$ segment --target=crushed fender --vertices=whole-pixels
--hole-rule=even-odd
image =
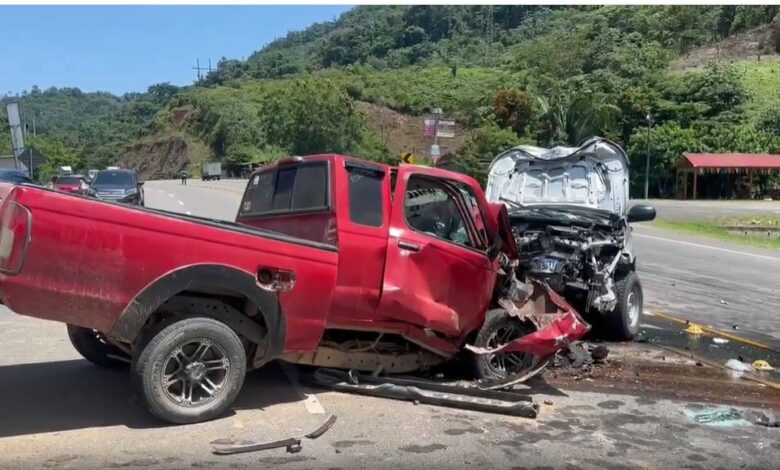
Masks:
[[[414,402],[447,407],[530,418],[537,418],[539,405],[533,402],[531,397],[516,392],[488,390],[478,388],[440,383],[428,380],[387,377],[376,377],[361,375],[353,371],[348,372],[331,369],[318,369],[314,375],[314,380],[317,385],[338,391]]]
[[[534,292],[528,297],[523,305],[510,312],[521,319],[531,319],[539,330],[521,337],[511,342],[500,345],[494,348],[484,348],[466,345],[467,349],[477,354],[489,354],[519,352],[532,354],[535,358],[537,364],[545,363],[558,352],[566,348],[572,343],[578,340],[590,330],[590,326],[585,322],[574,308],[546,284],[534,283]]]
[[[288,453],[296,453],[301,451],[302,447],[301,443],[304,438],[311,439],[315,439],[319,437],[329,430],[336,423],[336,415],[331,415],[322,425],[313,431],[302,436],[296,437],[291,437],[272,441],[262,442],[248,441],[220,440],[212,442],[214,446],[213,453],[219,455],[226,455],[264,450],[285,447]]]

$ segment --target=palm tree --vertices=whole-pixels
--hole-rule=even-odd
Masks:
[[[571,145],[577,145],[586,139],[602,133],[616,123],[621,113],[619,108],[608,101],[606,95],[589,92],[567,92],[557,91],[537,99],[540,112],[540,121],[544,127],[544,134],[548,145],[564,143]]]

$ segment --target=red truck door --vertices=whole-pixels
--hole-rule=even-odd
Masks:
[[[378,317],[411,323],[452,336],[459,336],[479,326],[490,303],[496,276],[497,264],[486,255],[488,245],[484,222],[474,195],[475,180],[462,175],[443,176],[440,170],[401,165],[397,174],[392,209],[382,293],[378,310]]]

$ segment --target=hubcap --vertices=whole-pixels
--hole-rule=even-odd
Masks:
[[[640,308],[640,303],[638,295],[633,288],[628,294],[626,301],[627,305],[627,310],[629,321],[629,323],[632,328],[636,326],[639,320]]]
[[[526,353],[499,353],[487,355],[488,366],[496,376],[503,377],[523,371],[529,368],[533,363],[533,356]],[[487,348],[494,348],[512,341],[528,333],[522,325],[515,322],[511,322],[496,329],[489,337],[487,343]]]
[[[203,405],[218,396],[223,390],[230,371],[230,362],[223,348],[217,344],[205,338],[188,340],[174,348],[169,354],[163,365],[162,387],[167,397],[177,404],[190,407]]]

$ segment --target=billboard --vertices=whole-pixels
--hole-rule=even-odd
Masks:
[[[19,157],[24,150],[23,131],[20,116],[18,102],[14,102],[7,104],[7,112],[11,135],[14,156]]]

